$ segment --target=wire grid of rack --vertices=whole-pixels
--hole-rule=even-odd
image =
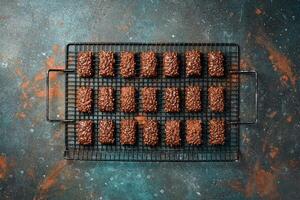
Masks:
[[[239,71],[239,46],[235,44],[219,43],[103,43],[72,43],[67,46],[66,55],[66,70],[70,71],[66,74],[65,83],[65,115],[67,123],[65,125],[65,158],[79,160],[98,160],[121,161],[234,161],[239,159],[239,94],[240,78],[239,74],[231,74]],[[142,136],[142,131],[140,125],[137,131],[137,140],[136,145],[130,146],[125,146],[120,144],[120,120],[127,118],[134,118],[139,116],[148,116],[146,118],[157,119],[159,123],[159,131],[160,139],[157,147],[148,147],[143,145]],[[189,113],[184,110],[184,98],[181,98],[181,112],[177,113],[165,113],[163,109],[163,89],[167,87],[174,86],[180,88],[182,93],[180,97],[184,97],[183,90],[187,85],[197,85],[201,87],[201,99],[202,111],[198,113]],[[119,72],[120,56],[120,52],[124,51],[128,51],[136,53],[136,73],[139,74],[140,66],[140,52],[150,50],[156,52],[158,60],[158,76],[155,78],[142,78],[138,76],[134,78],[128,79],[121,78]],[[124,86],[134,86],[139,93],[140,89],[147,86],[158,87],[158,113],[142,113],[140,96],[136,95],[138,104],[136,113],[122,113],[120,110],[120,89]],[[202,136],[203,144],[198,146],[192,146],[186,143],[185,138],[185,130],[184,123],[181,124],[181,134],[182,142],[180,146],[176,147],[168,147],[165,143],[164,123],[169,119],[178,119],[183,121],[189,119],[202,119]],[[209,135],[208,130],[208,121],[213,118],[221,118],[226,120],[226,137],[224,145],[212,146],[208,144]],[[202,56],[202,73],[200,77],[195,77],[189,78],[185,77],[185,61],[184,52],[193,49],[201,50]],[[92,114],[86,114],[78,112],[75,106],[76,96],[76,89],[81,86],[88,86],[94,89],[93,110]],[[224,68],[225,66],[225,76],[221,78],[213,78],[208,76],[207,65],[207,53],[214,50],[219,50],[223,52],[225,57]],[[180,76],[176,78],[164,78],[162,74],[162,53],[168,51],[175,51],[179,53],[180,67]],[[116,74],[116,78],[103,78],[98,75],[98,67],[99,61],[98,52],[102,50],[114,52],[116,61],[115,66]],[[115,112],[109,113],[99,111],[97,107],[98,89],[101,86],[110,86],[115,89],[116,107]],[[76,121],[90,119],[94,121],[94,145],[84,146],[78,144],[76,136]],[[77,54],[82,51],[92,51],[95,56],[93,56],[93,63],[95,74],[92,78],[81,78],[76,74]],[[214,85],[225,87],[225,112],[221,113],[214,113],[209,110],[208,105],[208,87]],[[115,121],[115,136],[116,142],[112,145],[103,145],[98,142],[98,122],[102,119],[111,119]]]

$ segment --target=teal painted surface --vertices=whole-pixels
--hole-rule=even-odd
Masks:
[[[300,1],[185,1],[125,1],[121,3],[116,1],[80,1],[76,3],[69,1],[2,1],[0,3],[0,164],[0,187],[1,199],[192,199],[299,199],[300,157],[299,115],[300,107],[299,79],[300,53],[299,49],[300,11]],[[102,42],[234,42],[241,45],[242,68],[258,70],[259,76],[259,123],[255,126],[241,126],[241,160],[237,163],[137,163],[115,162],[67,162],[63,160],[64,142],[64,125],[47,123],[45,119],[45,73],[48,68],[64,67],[64,48],[68,42]],[[63,83],[52,78],[54,85],[52,99],[58,113],[62,118]],[[246,81],[242,82],[244,90],[252,86]],[[248,97],[243,96],[241,100],[246,101]],[[246,109],[249,105],[242,105],[242,109]],[[242,114],[248,116],[248,111]]]

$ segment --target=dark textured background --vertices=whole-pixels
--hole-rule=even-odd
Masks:
[[[300,199],[300,172],[299,123],[300,99],[299,87],[300,63],[299,37],[300,23],[300,1],[186,1],[121,1],[80,1],[76,3],[69,1],[18,1],[0,0],[0,167],[0,199],[191,199]],[[130,42],[234,42],[241,45],[241,69],[256,69],[259,74],[259,121],[256,126],[241,126],[241,160],[237,163],[149,163],[103,162],[68,162],[63,160],[64,142],[63,125],[46,123],[45,118],[45,73],[48,68],[64,68],[64,48],[67,43],[85,41]],[[57,80],[58,76],[52,76],[51,99],[56,103],[63,99],[63,84]],[[57,105],[59,117],[63,117],[63,105]],[[250,87],[248,81],[243,81],[243,88]]]

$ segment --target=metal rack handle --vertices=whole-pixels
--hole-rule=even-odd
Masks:
[[[258,121],[258,75],[257,71],[254,70],[250,71],[245,71],[241,70],[243,71],[232,71],[229,73],[234,74],[243,74],[247,75],[245,74],[254,75],[255,77],[255,119],[253,121],[239,122],[231,122],[231,124],[244,124],[242,125],[256,124]]]
[[[73,120],[57,119],[52,119],[50,118],[49,107],[49,76],[51,72],[64,72],[62,73],[74,72],[74,70],[58,69],[50,69],[47,71],[46,82],[46,86],[47,90],[46,95],[46,120],[50,122],[73,122]]]

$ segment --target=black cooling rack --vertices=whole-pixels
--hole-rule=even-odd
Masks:
[[[239,114],[240,86],[239,49],[238,45],[234,44],[220,43],[127,43],[73,43],[67,45],[66,54],[66,69],[62,71],[66,73],[65,84],[65,159],[89,160],[132,161],[236,161],[239,157],[239,127],[240,123]],[[147,118],[157,119],[160,125],[160,139],[159,144],[155,147],[148,147],[143,145],[142,138],[142,132],[140,127],[137,132],[137,141],[136,145],[130,146],[124,146],[120,144],[120,120],[124,118],[134,118],[138,116],[147,116]],[[165,87],[175,86],[183,89],[189,85],[199,85],[202,90],[201,102],[202,104],[202,111],[198,113],[193,113],[185,112],[183,107],[180,113],[174,113],[170,114],[163,111],[163,103],[162,92]],[[168,147],[165,143],[164,123],[168,119],[178,119],[182,120],[193,119],[201,119],[203,124],[203,144],[199,146],[194,146],[188,145],[185,141],[184,123],[182,123],[182,144],[178,147]],[[121,86],[134,86],[139,92],[141,87],[150,86],[158,87],[158,113],[143,113],[141,107],[141,100],[137,99],[138,105],[137,113],[124,113],[120,112],[120,105],[119,99]],[[142,78],[138,77],[130,79],[121,78],[119,72],[120,56],[120,52],[125,51],[136,52],[136,71],[139,75],[140,65],[140,60],[139,53],[148,50],[156,52],[158,59],[158,76],[155,78]],[[92,114],[86,114],[78,112],[75,106],[76,91],[79,86],[91,86],[94,90],[94,109]],[[208,144],[208,121],[213,118],[221,118],[226,120],[226,139],[224,145],[216,146],[212,146]],[[98,88],[105,85],[114,87],[116,91],[116,111],[112,113],[108,113],[100,112],[97,108]],[[185,77],[185,61],[184,52],[192,49],[199,49],[202,53],[202,77],[192,78]],[[225,76],[221,78],[213,78],[208,76],[207,67],[207,53],[214,50],[219,50],[223,52],[225,57]],[[162,53],[166,51],[174,51],[178,52],[180,61],[180,76],[177,78],[163,78],[162,73]],[[102,50],[111,51],[115,52],[115,68],[118,75],[114,78],[103,78],[98,75],[98,68],[99,60],[97,53]],[[76,137],[75,121],[89,119],[94,120],[94,144],[89,146],[83,146],[78,144]],[[225,87],[225,113],[214,113],[209,110],[207,93],[208,87],[214,85]],[[93,62],[95,74],[92,78],[81,78],[76,74],[77,54],[82,51],[91,51],[94,53]],[[102,119],[114,119],[116,127],[116,141],[114,145],[103,145],[98,142],[98,122]],[[50,121],[62,121],[49,119],[49,109],[46,117]],[[47,100],[47,109],[50,104]]]

